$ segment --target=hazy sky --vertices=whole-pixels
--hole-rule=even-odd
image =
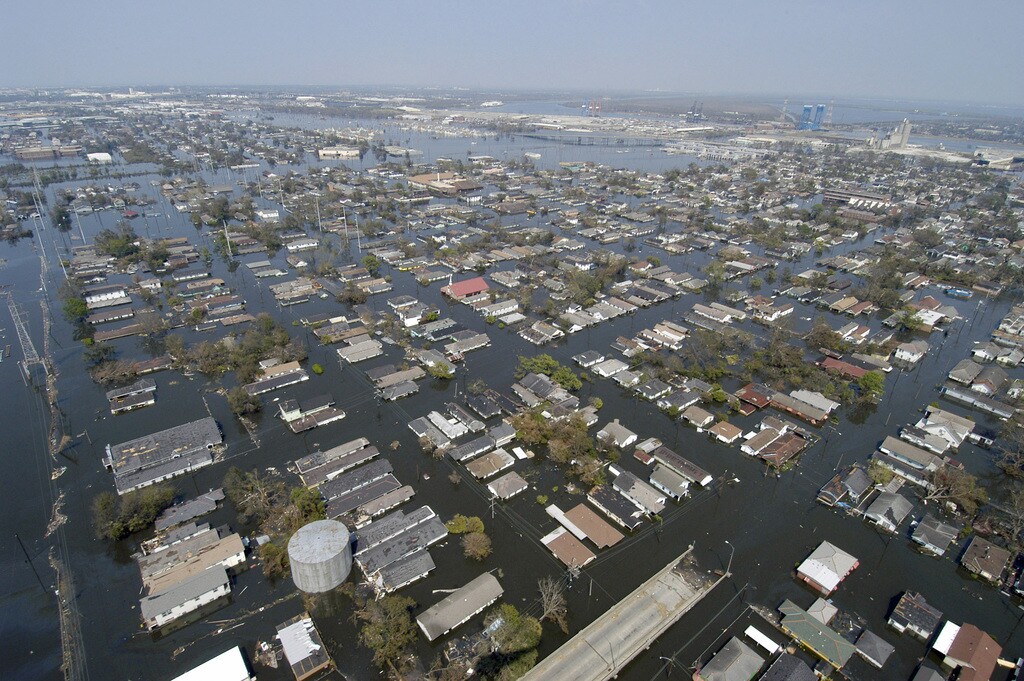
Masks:
[[[565,0],[494,2],[484,0],[389,1],[297,0],[275,2],[224,0],[11,1],[0,12],[5,27],[0,86],[25,86],[169,84],[180,85],[342,85],[383,84],[513,88],[551,88],[583,90],[593,94],[650,89],[712,93],[820,94],[839,97],[872,96],[1024,104],[1024,66],[1019,39],[1024,25],[1024,3],[1020,0],[812,0],[601,1]]]

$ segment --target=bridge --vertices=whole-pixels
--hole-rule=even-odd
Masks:
[[[632,148],[637,147],[659,147],[664,146],[673,140],[648,137],[622,136],[611,134],[584,132],[575,133],[570,131],[566,131],[560,134],[551,133],[547,134],[535,132],[523,133],[516,133],[517,136],[536,140],[557,142],[563,144],[581,146],[599,146]]]
[[[682,554],[547,657],[522,677],[524,681],[606,681],[615,677],[635,658],[721,582],[725,576],[710,583],[706,576],[682,565],[693,546]]]

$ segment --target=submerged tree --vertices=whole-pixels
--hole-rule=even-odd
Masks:
[[[564,633],[568,633],[568,609],[564,591],[564,586],[562,582],[550,576],[546,576],[538,580],[538,588],[541,600],[542,614],[540,619],[550,621],[556,624]]]

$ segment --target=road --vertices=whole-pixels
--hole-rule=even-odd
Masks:
[[[701,574],[681,566],[690,549],[688,549],[541,662],[523,677],[524,681],[603,681],[616,677],[632,659],[648,647],[684,614],[694,606],[722,580],[710,582]]]

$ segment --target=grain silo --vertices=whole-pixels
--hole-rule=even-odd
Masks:
[[[349,574],[352,562],[352,555],[349,531],[342,523],[331,520],[320,520],[308,524],[299,529],[291,538],[288,545],[288,551],[293,581],[300,590],[309,593],[318,593],[330,591],[345,581]]]

